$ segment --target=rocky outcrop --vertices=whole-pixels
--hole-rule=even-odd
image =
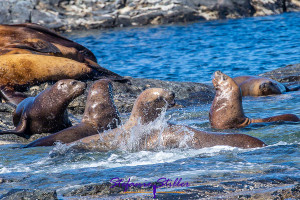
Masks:
[[[244,17],[277,14],[289,11],[300,11],[300,0],[161,0],[69,0],[0,0],[0,23],[22,23],[27,22],[38,23],[47,27],[62,31],[78,29],[105,28],[132,26],[138,26],[152,24],[163,24],[201,20],[207,20]]]
[[[291,65],[287,65],[286,67],[284,67],[270,71],[260,75],[261,76],[263,76],[271,78],[279,82],[291,84],[299,84],[300,82],[300,64],[295,64]]]
[[[0,196],[0,199],[5,200],[14,200],[18,199],[23,200],[30,199],[49,200],[58,200],[57,195],[55,189],[54,191],[40,190],[34,189],[36,190],[22,189],[12,189],[12,190],[7,193],[7,194]]]

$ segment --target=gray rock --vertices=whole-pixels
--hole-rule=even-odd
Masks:
[[[6,194],[1,196],[0,199],[5,200],[27,200],[31,199],[48,200],[54,200],[58,199],[57,196],[56,191],[40,190],[34,189],[36,190],[22,189],[13,189]]]
[[[104,183],[102,184],[96,184],[86,185],[81,187],[77,189],[74,189],[70,191],[63,194],[63,196],[80,196],[97,195],[101,195],[116,194],[121,192],[125,190],[124,189],[119,187],[115,187],[111,188],[112,184],[108,183]]]
[[[7,23],[11,21],[11,17],[12,17],[10,13],[11,12],[10,10],[10,6],[11,4],[9,2],[5,1],[0,1],[0,24],[2,24]]]
[[[32,11],[34,7],[34,1],[30,1],[22,0],[23,1],[18,1],[12,5],[11,12],[11,18],[13,23],[21,23],[30,22],[30,16]]]
[[[63,26],[63,25],[61,21],[58,16],[59,15],[55,15],[54,13],[42,11],[37,10],[33,10],[31,13],[31,19],[30,19],[32,23],[44,24],[48,24],[47,25],[48,28],[57,29]]]
[[[286,67],[279,68],[259,75],[259,76],[263,76],[271,78],[279,82],[286,83],[300,83],[300,64],[295,64],[291,65],[287,65]]]
[[[77,29],[93,29],[132,26],[138,26],[152,24],[162,24],[195,21],[202,19],[210,20],[224,18],[235,18],[276,14],[288,11],[300,11],[300,4],[299,0],[240,0],[145,0],[141,1],[137,0],[45,0],[0,0],[0,23],[16,23],[31,22],[38,23],[47,27],[63,31],[67,31]]]

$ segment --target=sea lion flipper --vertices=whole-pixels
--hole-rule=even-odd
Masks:
[[[27,49],[31,51],[39,52],[44,53],[51,53],[55,55],[57,54],[61,54],[61,51],[54,45],[47,41],[40,39],[29,39],[31,38],[23,40],[19,43],[7,46],[5,47],[10,48]]]
[[[296,91],[300,90],[300,86],[295,87],[291,88],[290,88],[286,86],[285,87],[287,92]]]
[[[27,116],[25,112],[23,116],[22,114],[22,117],[18,125],[15,130],[10,130],[0,131],[0,135],[13,134],[27,139],[30,137],[26,134],[25,133],[27,125]]]
[[[27,98],[27,95],[24,94],[20,92],[17,92],[11,89],[1,89],[0,92],[0,97],[1,97],[5,100],[14,105],[17,105],[26,98]]]

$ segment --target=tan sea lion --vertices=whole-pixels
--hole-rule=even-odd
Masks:
[[[212,128],[221,129],[240,128],[248,125],[252,123],[259,123],[279,121],[289,121],[298,122],[299,118],[295,115],[291,114],[286,114],[260,119],[250,119],[245,116],[242,105],[242,98],[241,91],[238,85],[233,79],[219,71],[216,71],[214,75],[213,84],[216,90],[216,94],[211,107],[209,114],[209,118]]]
[[[71,79],[67,79],[65,80],[61,80],[55,83],[52,87],[45,90],[40,93],[35,97],[29,97],[25,99],[20,103],[18,105],[13,115],[13,122],[17,129],[13,130],[0,131],[0,135],[7,134],[14,134],[28,139],[31,135],[43,133],[51,133],[56,132],[71,126],[71,122],[69,121],[66,109],[70,102],[79,95],[83,94],[86,84],[82,82]]]
[[[51,135],[44,137],[34,141],[24,147],[49,146],[53,145],[56,142],[69,143],[91,135],[99,134],[105,130],[112,129],[116,128],[121,123],[120,119],[119,114],[115,106],[113,101],[112,90],[112,85],[110,81],[106,79],[102,79],[95,82],[90,88],[86,103],[86,107],[83,116],[82,121],[76,125],[60,131]]]
[[[277,94],[281,94],[288,91],[294,91],[299,89],[299,87],[291,89],[276,81],[265,77],[253,76],[241,76],[233,78],[233,79],[241,89],[242,95],[243,96],[263,96]]]
[[[174,93],[172,93],[160,88],[152,88],[144,91],[137,99],[135,103],[129,119],[124,125],[115,129],[99,134],[87,137],[70,144],[72,147],[80,149],[100,151],[106,151],[119,149],[123,149],[133,151],[158,149],[159,148],[172,148],[189,147],[198,149],[199,148],[209,147],[217,145],[226,145],[244,148],[252,148],[265,146],[265,143],[256,138],[243,134],[228,134],[205,132],[197,130],[187,126],[167,124],[164,126],[154,126],[153,124],[162,113],[167,106],[174,105]]]
[[[0,56],[0,97],[2,96],[4,99],[16,105],[20,102],[26,97],[21,93],[15,92],[21,90],[26,87],[29,86],[47,81],[57,81],[63,79],[75,79],[80,80],[97,78],[106,77],[114,79],[123,79],[122,77],[107,70],[103,68],[101,72],[93,69],[88,64],[79,62],[66,58],[51,56],[38,55],[30,54],[15,54],[11,55],[4,55]]]
[[[23,24],[5,25],[0,25],[0,55],[11,53],[19,53],[20,50],[25,50],[31,53],[37,54],[66,57],[80,62],[90,63],[90,61],[97,63],[97,59],[91,51],[83,46],[60,35],[51,30],[39,25],[30,23]]]

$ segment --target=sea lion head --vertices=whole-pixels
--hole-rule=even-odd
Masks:
[[[273,94],[282,94],[282,90],[281,92],[279,84],[275,84],[277,83],[271,80],[268,80],[263,82],[257,86],[259,88],[255,89],[258,91],[258,96],[263,96]]]
[[[86,87],[86,83],[72,79],[65,79],[63,80],[57,81],[52,88],[57,91],[55,93],[56,96],[66,100],[66,103],[69,103],[74,99],[83,93]]]
[[[214,74],[214,77],[212,81],[214,86],[217,91],[225,91],[235,89],[239,89],[239,87],[236,83],[232,78],[225,74],[220,71],[216,71]]]
[[[174,102],[175,95],[174,93],[161,88],[151,88],[144,91],[140,94],[135,102],[129,121],[133,123],[140,119],[142,124],[146,124],[156,119],[162,112],[164,108],[171,107],[175,105],[175,100]]]
[[[94,82],[94,84],[90,87],[87,99],[86,106],[83,117],[82,121],[84,122],[88,122],[94,124],[99,128],[103,128],[107,129],[107,125],[110,128],[114,128],[121,123],[120,117],[113,100],[113,89],[111,81],[107,79],[101,79],[99,80]]]

